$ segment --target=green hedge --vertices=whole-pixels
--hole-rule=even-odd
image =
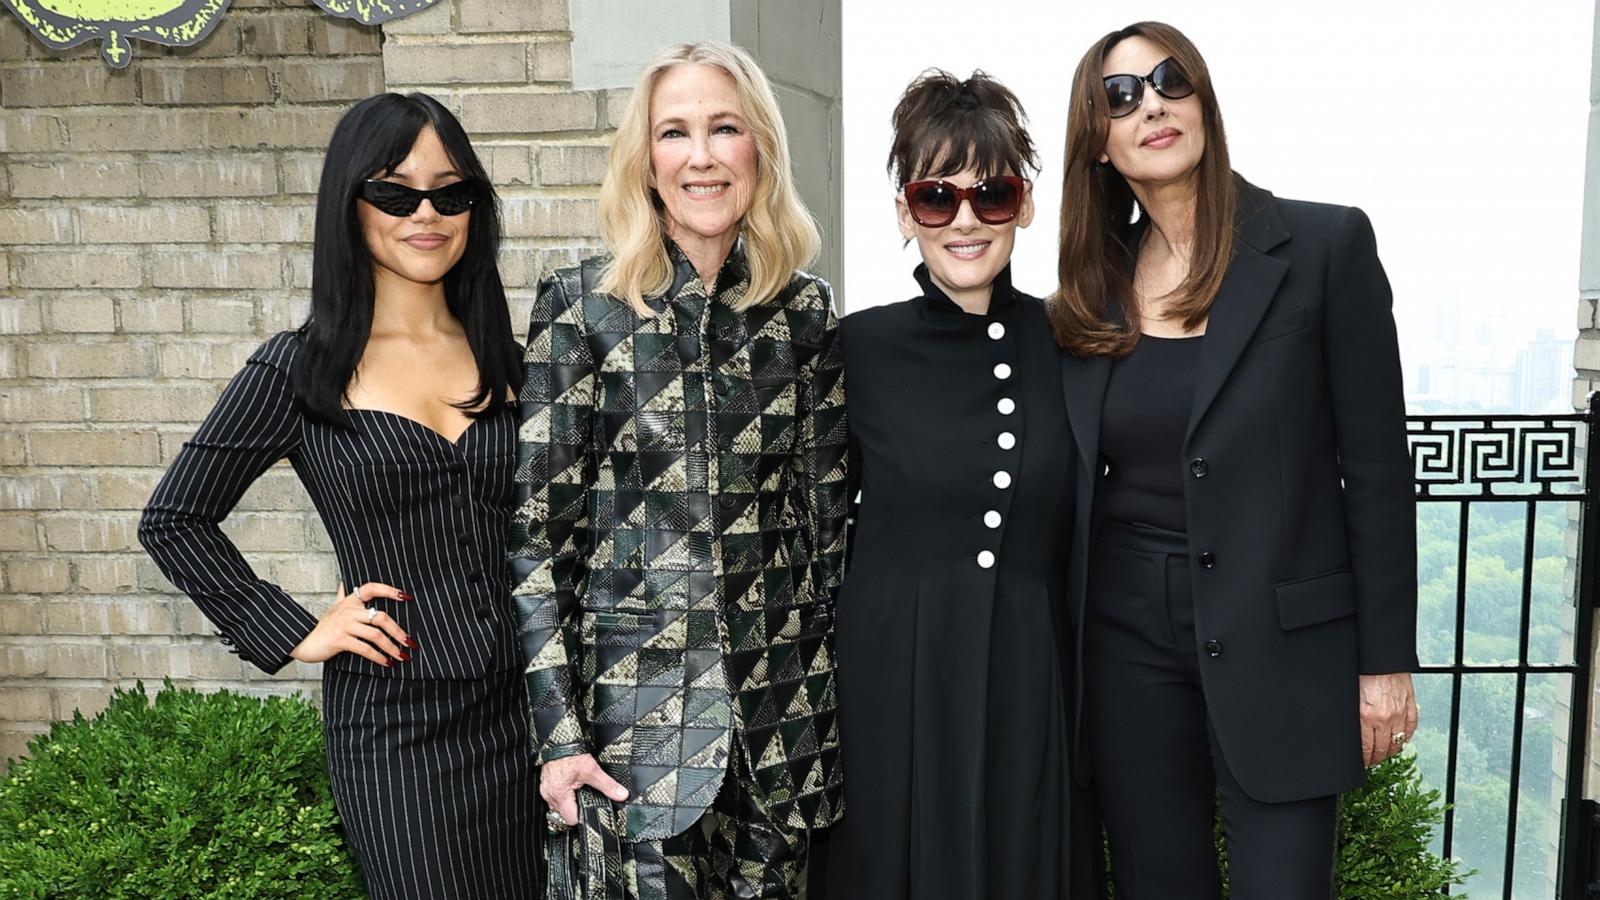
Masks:
[[[1444,887],[1464,884],[1471,871],[1462,871],[1459,861],[1441,858],[1429,849],[1433,829],[1443,821],[1444,810],[1439,791],[1423,789],[1414,752],[1405,752],[1369,770],[1364,787],[1343,796],[1341,806],[1341,834],[1338,862],[1340,900],[1401,900],[1436,897]],[[1453,891],[1451,897],[1467,896]]]
[[[143,690],[118,690],[105,711],[91,721],[78,714],[29,744],[30,757],[13,761],[0,783],[0,898],[214,898],[351,897],[363,894],[360,872],[344,841],[330,792],[317,711],[299,698],[259,699],[225,691],[203,694],[167,684],[151,704]]]

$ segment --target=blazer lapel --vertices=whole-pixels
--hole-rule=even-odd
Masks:
[[[1104,398],[1112,363],[1108,357],[1079,358],[1066,351],[1062,351],[1061,377],[1070,425],[1078,445],[1078,455],[1092,481],[1098,459],[1098,444]]]
[[[1230,373],[1269,306],[1290,265],[1285,261],[1269,255],[1268,251],[1290,238],[1270,194],[1239,179],[1236,251],[1210,312],[1195,378],[1193,406],[1184,441],[1186,446]]]

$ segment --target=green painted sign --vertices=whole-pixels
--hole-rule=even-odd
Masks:
[[[132,58],[131,38],[171,46],[189,46],[205,38],[216,25],[232,0],[0,0],[0,4],[10,9],[42,43],[53,49],[66,49],[90,40],[100,40],[100,54],[105,63],[116,68],[126,67]]]
[[[368,25],[379,24],[388,20],[412,14],[435,5],[439,0],[313,0],[319,7],[336,16],[352,19]]]
[[[66,49],[91,40],[100,40],[100,56],[108,66],[126,68],[132,58],[132,38],[168,46],[190,46],[204,39],[218,23],[232,0],[0,0],[0,6],[10,9],[41,42],[53,49]],[[425,10],[439,0],[314,0],[317,6],[332,15],[372,25]]]

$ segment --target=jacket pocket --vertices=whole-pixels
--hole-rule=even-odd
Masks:
[[[585,636],[590,639],[585,642],[597,647],[639,647],[656,633],[655,616],[650,613],[584,610],[583,615],[586,620]]]
[[[1281,627],[1286,631],[1324,623],[1357,614],[1357,607],[1353,574],[1347,568],[1278,583],[1275,587]]]

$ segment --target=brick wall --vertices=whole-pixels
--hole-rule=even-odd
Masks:
[[[141,42],[125,71],[105,68],[88,44],[67,52],[46,51],[8,14],[0,14],[0,422],[0,759],[13,756],[52,719],[99,711],[112,688],[142,679],[152,688],[164,677],[201,688],[230,687],[258,693],[317,692],[318,667],[296,664],[268,677],[223,650],[192,603],[174,592],[136,543],[136,518],[161,473],[248,354],[267,335],[297,325],[306,312],[313,202],[321,155],[336,119],[351,101],[383,89],[428,89],[461,115],[504,195],[507,245],[502,265],[519,334],[539,272],[595,249],[595,204],[606,136],[627,92],[572,92],[566,0],[453,0],[379,30],[335,19],[303,0],[235,0],[218,28],[196,48],[165,50]],[[320,612],[337,584],[326,537],[289,467],[281,464],[256,483],[225,527],[259,571]]]

